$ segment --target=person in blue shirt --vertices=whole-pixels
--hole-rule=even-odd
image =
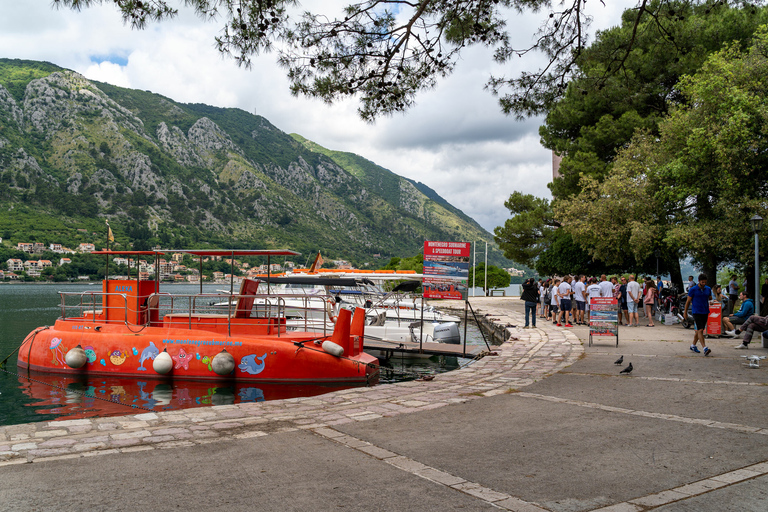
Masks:
[[[700,343],[705,356],[710,356],[711,350],[706,345],[704,334],[709,313],[709,301],[712,293],[711,289],[707,284],[707,275],[702,273],[698,277],[698,284],[689,288],[688,293],[688,297],[683,311],[684,319],[687,320],[689,305],[691,308],[695,330],[693,342],[689,349],[696,353],[701,353],[696,344]]]
[[[748,296],[747,291],[742,291],[739,295],[741,302],[740,310],[727,318],[723,318],[723,323],[726,328],[726,335],[735,336],[735,325],[739,325],[744,324],[749,317],[755,313],[754,303]]]

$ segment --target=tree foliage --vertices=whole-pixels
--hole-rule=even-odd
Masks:
[[[504,226],[495,228],[495,241],[504,252],[505,257],[519,263],[529,266],[533,266],[538,256],[547,246],[550,241],[552,233],[560,224],[554,219],[554,213],[548,200],[539,198],[529,194],[523,194],[516,191],[511,194],[505,205],[513,216],[506,221]]]
[[[618,177],[612,178],[614,161],[618,152],[629,145],[635,133],[643,132],[652,137],[659,134],[659,124],[673,108],[686,104],[689,100],[677,85],[681,77],[695,74],[710,54],[731,43],[745,49],[759,24],[768,22],[768,9],[743,4],[654,1],[641,8],[624,11],[620,26],[598,33],[595,42],[581,52],[575,60],[575,71],[563,94],[551,102],[545,123],[540,129],[543,145],[563,157],[559,167],[559,175],[550,185],[555,203],[577,196],[578,200],[567,205],[573,215],[567,219],[560,218],[562,210],[555,208],[554,221],[568,222],[573,241],[593,258],[606,264],[635,269],[645,264],[656,250],[661,251],[664,264],[675,276],[679,272],[677,244],[670,244],[657,238],[663,225],[651,222],[647,217],[657,210],[651,200],[632,204],[642,192],[629,186],[644,186],[624,179],[627,169],[616,171]],[[549,229],[552,224],[543,220],[536,223],[530,214],[519,219],[513,218],[504,225],[506,249],[511,254],[525,255],[531,251],[531,239],[524,234]],[[554,248],[551,231],[550,236],[540,241],[535,253],[543,257]],[[646,229],[629,233],[628,229],[643,225],[655,226],[656,230]],[[610,206],[601,204],[603,196],[617,199]],[[545,259],[558,259],[560,255],[549,255]],[[548,263],[547,268],[559,268]]]
[[[752,240],[749,219],[756,213],[766,217],[765,199],[768,194],[768,87],[762,78],[768,73],[768,28],[760,27],[748,51],[742,51],[739,44],[733,44],[709,57],[697,74],[683,77],[676,86],[684,99],[659,126],[659,135],[640,133],[631,145],[619,153],[610,176],[600,184],[592,177],[582,177],[580,184],[581,192],[572,198],[559,202],[555,209],[565,228],[578,241],[589,247],[593,255],[609,261],[616,258],[611,249],[618,244],[630,248],[639,259],[659,248],[675,254],[679,252],[692,256],[714,278],[718,265],[724,262],[743,267],[750,264]]]
[[[650,8],[642,11],[628,10],[624,12],[621,26],[599,33],[595,42],[583,51],[576,61],[578,72],[568,86],[564,96],[552,106],[540,131],[544,146],[563,156],[559,171],[560,176],[549,185],[556,199],[578,193],[580,176],[595,176],[599,181],[609,172],[612,160],[620,149],[627,145],[638,129],[658,134],[658,124],[673,107],[685,102],[685,98],[676,85],[682,76],[696,73],[710,54],[737,40],[745,48],[758,26],[768,21],[768,9],[759,9],[751,5],[732,7],[718,2],[699,4],[678,0],[662,6],[655,1]],[[629,45],[633,46],[631,53],[623,50]]]
[[[586,13],[586,0],[563,0],[556,4],[541,0],[368,0],[347,5],[339,17],[323,12],[308,12],[292,17],[295,0],[184,0],[183,4],[205,19],[223,20],[222,33],[216,40],[218,51],[231,56],[241,65],[250,66],[252,58],[272,49],[277,49],[279,61],[287,70],[292,92],[332,102],[351,95],[360,98],[359,114],[366,119],[402,111],[412,105],[418,92],[433,87],[439,80],[452,72],[465,46],[481,45],[492,49],[495,59],[501,64],[534,51],[542,52],[547,62],[541,69],[511,77],[490,77],[486,87],[499,96],[502,110],[521,116],[542,113],[561,96],[577,71],[577,60],[587,45],[591,17]],[[178,13],[169,0],[111,0],[117,6],[126,22],[137,28],[143,28],[150,22],[173,17]],[[645,15],[658,26],[663,39],[672,40],[670,25],[685,18],[669,5],[678,5],[671,0],[638,0],[632,11],[638,14],[633,34],[638,32],[639,22]],[[542,19],[531,45],[518,46],[512,43],[506,22],[511,18],[527,11],[541,13]],[[615,53],[616,65],[607,75],[624,70],[624,64],[633,50],[634,38]],[[109,0],[54,0],[54,5],[80,9],[93,4],[109,3]],[[711,5],[711,0],[687,0],[688,5]],[[737,0],[721,0],[714,5],[738,4]]]
[[[469,269],[469,275],[468,284],[469,288],[477,286],[482,287],[486,295],[489,289],[505,288],[509,286],[511,282],[511,275],[505,270],[492,265],[487,266],[487,282],[486,279],[486,271],[485,263],[482,262],[477,265]]]

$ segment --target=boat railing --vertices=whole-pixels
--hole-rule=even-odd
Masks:
[[[94,322],[98,321],[108,306],[104,306],[107,302],[106,296],[111,295],[125,299],[127,295],[118,293],[106,294],[101,291],[84,291],[82,292],[59,292],[61,303],[60,301],[61,318],[84,317]],[[123,317],[127,319],[128,309],[128,302],[127,299],[121,309],[123,310]]]
[[[336,315],[332,296],[299,294],[236,294],[206,293],[184,294],[160,292],[138,298],[119,293],[105,293],[101,291],[84,291],[80,292],[60,292],[61,302],[61,319],[78,318],[94,323],[118,323],[128,325],[148,326],[162,324],[166,327],[182,327],[190,329],[204,320],[211,321],[225,319],[227,324],[227,333],[231,334],[233,327],[253,325],[253,318],[278,319],[274,332],[279,336],[285,329],[321,332],[325,335],[334,328],[330,318]],[[269,323],[271,332],[274,326]]]
[[[212,293],[184,294],[156,293],[150,296],[149,303],[154,304],[158,311],[158,317],[163,319],[164,326],[192,328],[195,322],[207,318],[225,318],[227,322],[227,329],[230,334],[233,327],[250,325],[253,318],[278,319],[278,328],[274,331],[279,337],[284,329],[311,331],[321,331],[327,336],[329,328],[328,323],[324,321],[330,298],[325,296],[300,294],[219,294]]]

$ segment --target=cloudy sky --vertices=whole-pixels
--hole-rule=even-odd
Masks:
[[[215,22],[205,22],[185,11],[174,20],[152,24],[140,32],[123,25],[119,12],[109,5],[87,8],[79,13],[51,8],[51,0],[0,0],[0,57],[48,61],[83,74],[87,78],[161,94],[180,102],[204,103],[222,107],[235,107],[264,116],[284,132],[297,133],[327,148],[356,153],[400,175],[425,183],[490,231],[509,217],[504,202],[514,190],[550,198],[547,184],[551,179],[551,153],[540,145],[538,133],[541,118],[519,122],[501,113],[496,98],[482,88],[490,74],[510,76],[524,69],[537,70],[536,58],[523,58],[504,68],[493,63],[489,50],[475,47],[464,53],[453,75],[417,98],[417,105],[405,114],[379,120],[372,125],[358,119],[354,100],[329,106],[318,101],[290,96],[284,71],[276,65],[274,53],[255,58],[252,70],[239,69],[233,60],[220,56],[212,45],[221,25]],[[606,28],[619,23],[621,10],[633,1],[622,0],[608,3],[593,2],[594,28]],[[508,25],[513,38],[526,45],[541,21],[541,14],[512,17]]]

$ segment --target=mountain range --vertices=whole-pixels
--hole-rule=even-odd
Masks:
[[[180,103],[158,94],[88,80],[78,73],[46,62],[0,59],[0,235],[9,244],[17,241],[72,244],[91,241],[104,246],[104,219],[109,221],[119,248],[139,250],[153,247],[290,248],[309,256],[320,250],[325,257],[348,259],[358,264],[392,256],[411,256],[422,251],[424,240],[489,241],[489,263],[511,265],[492,242],[493,236],[425,184],[406,179],[356,154],[329,150],[297,134],[286,134],[263,117],[239,109]]]

